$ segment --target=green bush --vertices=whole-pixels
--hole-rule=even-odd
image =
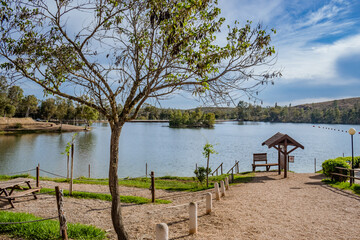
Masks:
[[[204,167],[198,167],[194,172],[197,178],[202,185],[203,183],[203,182],[206,178],[206,168]],[[208,174],[212,173],[211,172],[211,168],[208,169]]]
[[[350,174],[349,173],[349,171],[345,170],[337,169],[334,167],[339,167],[349,169],[351,168],[349,164],[342,158],[339,158],[335,159],[329,159],[325,161],[322,163],[323,173],[327,176],[332,178],[336,181],[345,181],[349,178],[335,175],[330,174],[332,173],[340,173],[346,175]]]

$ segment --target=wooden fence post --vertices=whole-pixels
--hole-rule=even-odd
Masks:
[[[152,201],[154,204],[155,200],[155,186],[154,173],[155,172],[151,171],[151,187]]]
[[[155,229],[156,235],[156,240],[168,240],[168,225],[165,223],[161,223],[156,225],[156,231]]]
[[[316,159],[315,157],[314,160],[314,168],[315,170],[314,170],[316,174]]]
[[[195,234],[197,231],[197,206],[196,202],[191,202],[189,206],[189,234]]]
[[[147,175],[148,169],[148,164],[146,163],[145,175],[147,179],[148,175],[147,177],[148,173]]]
[[[234,171],[232,167],[231,179],[232,177],[232,183],[234,180]]]
[[[225,190],[224,181],[222,180],[220,181],[221,195],[223,197],[225,197]]]
[[[39,187],[40,186],[39,182],[39,178],[40,172],[39,173],[40,169],[40,164],[38,164],[38,166],[36,168],[36,187]]]
[[[69,157],[70,157],[68,153],[67,155],[67,179],[69,179]]]
[[[56,197],[58,212],[60,227],[60,233],[62,237],[63,240],[67,240],[68,239],[67,232],[67,225],[66,220],[65,213],[63,209],[63,194],[62,190],[59,189],[59,186],[56,186],[55,189],[56,193]]]
[[[88,177],[91,178],[91,173],[90,175],[91,171],[91,165],[89,163],[88,168]]]
[[[72,144],[71,147],[71,167],[70,182],[69,195],[72,196],[73,184],[73,171],[74,159],[73,154],[74,156],[74,144]]]
[[[221,163],[221,175],[223,175],[223,163]]]
[[[215,183],[214,184],[215,190],[216,200],[220,200],[220,197],[219,186],[217,182]]]
[[[207,193],[206,196],[206,214],[210,214],[212,210],[212,195],[211,193]]]

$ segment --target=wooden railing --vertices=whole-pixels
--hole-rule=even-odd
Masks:
[[[223,172],[223,162],[211,173],[213,177],[215,172],[216,172],[216,176],[218,176],[218,171],[220,167],[221,173],[222,176]]]
[[[340,176],[348,178],[349,178],[353,181],[350,181],[350,185],[351,187],[352,183],[355,183],[355,179],[360,180],[360,178],[359,177],[355,177],[354,174],[355,172],[359,172],[360,170],[358,169],[351,169],[339,167],[335,167],[335,169],[344,170],[349,171],[350,173],[350,175],[339,173],[331,173],[331,175]],[[332,179],[333,181],[333,176]]]
[[[234,171],[234,167],[235,169],[235,173],[239,173],[239,161],[236,161],[232,168],[231,167],[227,173],[228,175],[231,171],[233,175]]]

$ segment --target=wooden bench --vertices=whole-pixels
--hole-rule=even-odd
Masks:
[[[267,153],[254,153],[253,156],[253,162],[252,166],[253,172],[255,171],[256,167],[266,167],[266,171],[269,171],[271,166],[278,166],[278,164],[276,163],[267,163]],[[264,163],[256,163],[258,162],[266,162]]]
[[[30,183],[34,181],[32,179],[18,178],[17,179],[7,180],[9,181],[0,182],[0,198],[8,200],[11,206],[14,208],[13,202],[16,198],[25,196],[29,195],[30,197],[32,193],[32,195],[36,200],[37,198],[35,192],[41,191],[39,187],[33,188],[32,187]],[[22,185],[23,185],[26,184],[28,188],[23,188]],[[22,191],[15,191],[13,190],[18,189]],[[1,196],[3,194],[6,196]]]

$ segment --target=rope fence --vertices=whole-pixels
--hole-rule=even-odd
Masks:
[[[54,219],[58,218],[58,216],[54,216],[56,217],[52,217],[43,219],[34,220],[30,221],[18,222],[0,222],[0,225],[5,225],[20,224],[31,223],[45,221]]]
[[[25,173],[36,170],[36,168],[32,169],[22,171],[16,172],[15,172],[7,174],[7,175],[11,176],[9,175],[14,175],[22,173]]]
[[[63,178],[67,178],[67,177],[53,173],[42,169],[38,169],[41,171],[49,174]]]

